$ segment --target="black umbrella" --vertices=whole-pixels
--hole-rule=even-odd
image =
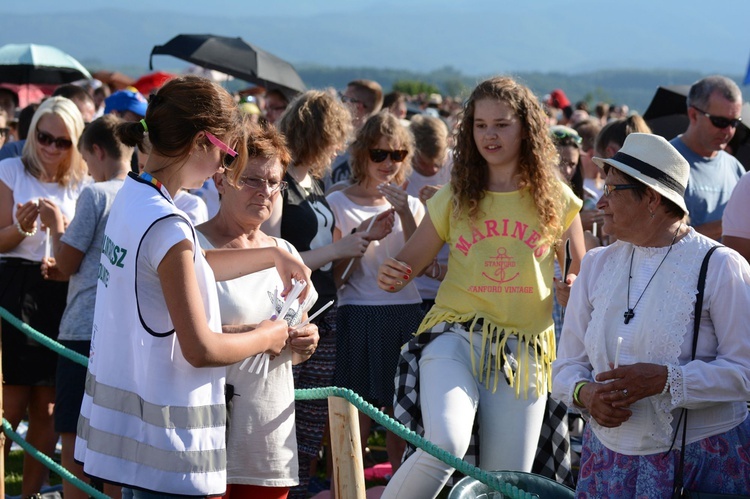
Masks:
[[[643,117],[651,128],[654,133],[662,136],[669,140],[673,138],[686,130],[689,123],[687,112],[686,98],[690,89],[690,85],[676,85],[672,86],[658,87],[656,92]]]
[[[156,46],[151,50],[149,67],[153,70],[152,61],[153,55],[170,55],[206,68],[216,70],[246,81],[260,85],[268,89],[278,89],[290,98],[307,88],[292,65],[258,47],[248,43],[238,37],[234,38],[203,34],[193,35],[183,34],[175,37],[163,45]]]
[[[689,120],[687,114],[687,96],[690,89],[689,85],[659,86],[656,92],[643,116],[653,133],[660,135],[669,140],[684,132],[688,128]],[[729,145],[735,155],[746,168],[750,168],[750,104],[744,102],[742,108],[741,116],[742,121]]]

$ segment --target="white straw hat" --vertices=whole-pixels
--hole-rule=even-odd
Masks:
[[[639,181],[673,202],[687,214],[689,213],[684,200],[684,195],[688,181],[690,169],[689,163],[685,159],[668,141],[658,135],[642,133],[631,133],[626,138],[622,148],[612,158],[606,159],[594,156],[593,161],[603,169],[605,164],[615,168]]]

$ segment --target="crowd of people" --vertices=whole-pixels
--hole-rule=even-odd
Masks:
[[[308,498],[325,462],[319,461],[328,431],[326,401],[294,401],[294,388],[347,387],[452,454],[473,459],[482,469],[535,472],[552,400],[585,421],[576,488],[577,497],[672,497],[673,489],[750,495],[750,338],[741,326],[750,320],[750,193],[750,176],[726,148],[741,122],[742,94],[731,79],[714,75],[694,83],[687,98],[688,129],[669,141],[652,133],[644,119],[622,106],[572,104],[560,88],[541,98],[511,77],[492,77],[478,84],[464,101],[433,94],[416,98],[384,90],[375,80],[354,79],[340,93],[327,88],[295,94],[275,89],[240,97],[199,76],[178,76],[145,97],[133,89],[93,93],[87,86],[63,85],[43,101],[17,110],[17,98],[1,87],[0,211],[0,305],[41,333],[90,358],[87,369],[46,349],[2,321],[3,406],[12,427],[28,419],[27,441],[50,456],[60,435],[63,466],[116,498],[223,496],[230,498]],[[385,439],[390,476],[381,497],[434,498],[444,489],[455,469],[388,432]],[[25,455],[22,496],[38,494],[48,478],[46,467]],[[361,415],[361,448],[365,454],[372,422]],[[65,499],[87,496],[66,481]]]

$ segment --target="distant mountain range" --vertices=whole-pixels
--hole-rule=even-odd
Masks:
[[[626,103],[643,112],[658,85],[689,84],[706,74],[723,73],[740,81],[745,71],[750,43],[746,26],[750,9],[748,0],[723,0],[720,9],[710,9],[700,0],[629,0],[623,3],[592,0],[510,2],[494,0],[330,0],[312,5],[308,0],[278,0],[258,6],[233,0],[182,0],[178,1],[129,0],[127,7],[104,8],[89,0],[38,0],[10,5],[0,17],[0,43],[37,43],[58,46],[92,69],[118,70],[135,77],[148,72],[149,53],[154,45],[163,44],[179,33],[209,33],[241,37],[295,64],[308,87],[343,86],[351,79],[361,77],[379,80],[386,90],[398,79],[417,79],[433,83],[445,91],[460,86],[471,88],[482,76],[500,73],[517,74],[540,96],[556,88],[564,88],[573,102],[580,100]],[[177,72],[187,65],[173,57],[156,56],[153,68]]]
[[[750,49],[747,26],[750,3],[745,0],[725,0],[713,7],[700,0],[630,0],[616,3],[598,0],[573,0],[563,3],[547,0],[519,1],[477,0],[466,1],[432,0],[328,1],[312,4],[307,0],[276,0],[257,8],[252,1],[214,0],[149,1],[132,0],[115,8],[100,8],[101,3],[82,0],[67,0],[63,3],[39,0],[6,6],[0,18],[0,44],[26,42],[56,45],[90,67],[135,67],[146,70],[150,49],[180,33],[210,33],[241,37],[295,64],[388,68],[425,72],[450,65],[465,74],[482,75],[509,71],[579,73],[605,69],[673,69],[743,74]],[[173,58],[159,57],[153,62],[160,68],[176,66]]]

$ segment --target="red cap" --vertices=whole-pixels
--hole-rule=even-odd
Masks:
[[[547,105],[559,109],[563,109],[571,105],[570,101],[565,94],[562,89],[556,89],[551,92],[549,99],[547,101]]]

